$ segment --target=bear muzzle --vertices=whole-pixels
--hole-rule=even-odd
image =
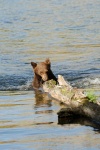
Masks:
[[[42,75],[42,80],[45,81],[47,81],[48,80],[48,76],[45,74]]]

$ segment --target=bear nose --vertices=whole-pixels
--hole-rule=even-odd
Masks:
[[[48,76],[46,75],[42,75],[42,79],[43,81],[47,81],[48,80]]]

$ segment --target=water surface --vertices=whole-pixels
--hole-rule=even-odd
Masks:
[[[52,69],[55,75],[61,74],[70,82],[72,86],[76,86],[80,88],[84,88],[86,90],[92,90],[96,95],[99,101],[100,99],[100,7],[100,1],[98,0],[78,1],[70,0],[33,0],[1,0],[0,5],[0,76],[0,149],[9,150],[14,149],[25,150],[29,149],[40,150],[48,150],[52,149],[59,150],[73,149],[75,150],[79,149],[86,150],[100,150],[100,133],[93,127],[75,123],[73,124],[59,124],[58,119],[57,112],[63,107],[60,103],[48,98],[46,94],[36,93],[31,88],[31,84],[33,76],[33,72],[30,63],[31,61],[38,62],[43,61],[49,57],[52,63]]]

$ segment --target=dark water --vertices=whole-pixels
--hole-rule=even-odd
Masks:
[[[48,99],[47,95],[39,93],[35,93],[31,88],[31,84],[33,76],[32,69],[30,63],[31,61],[38,62],[43,61],[49,57],[52,63],[52,69],[55,75],[61,74],[73,85],[88,90],[92,90],[100,101],[100,6],[100,1],[98,0],[79,1],[69,0],[30,0],[1,0],[0,3],[0,149],[9,150],[13,149],[16,150],[18,149],[23,150],[27,149],[42,150],[54,150],[52,149],[60,150],[71,149],[94,150],[100,149],[100,135],[93,127],[77,124],[68,124],[62,125],[58,124],[58,118],[57,113],[63,106],[53,100]]]

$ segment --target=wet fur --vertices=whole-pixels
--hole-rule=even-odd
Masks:
[[[33,88],[40,88],[44,82],[52,79],[56,81],[57,83],[57,79],[53,73],[51,69],[51,63],[49,59],[47,59],[43,62],[41,62],[37,64],[38,63],[32,62],[31,63],[31,64],[33,68],[34,75],[33,84]]]

